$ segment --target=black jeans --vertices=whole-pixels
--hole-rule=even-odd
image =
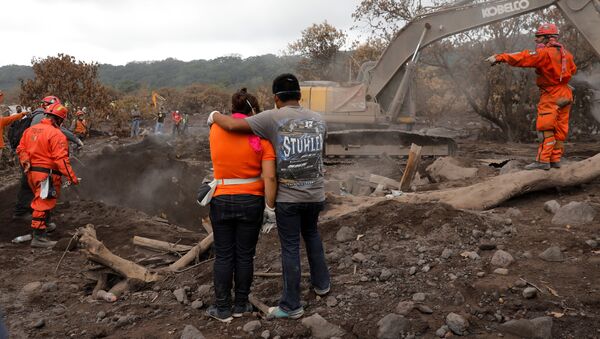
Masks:
[[[17,196],[17,202],[15,206],[14,214],[17,215],[32,214],[31,203],[34,197],[33,191],[31,189],[28,182],[26,173],[22,173],[19,189]]]
[[[223,195],[212,198],[210,205],[210,218],[213,226],[215,255],[214,270],[214,284],[217,309],[222,310],[229,310],[231,306],[231,299],[232,279],[235,279],[235,305],[245,305],[248,301],[248,297],[253,279],[253,259],[260,230],[263,220],[264,196],[244,195]]]
[[[330,288],[330,276],[325,259],[322,241],[317,228],[318,216],[323,209],[325,202],[297,203],[281,203],[277,202],[276,209],[277,227],[281,245],[283,276],[283,293],[278,306],[285,311],[293,311],[301,308],[300,299],[301,265],[300,256],[300,234],[304,240],[310,269],[311,285],[322,290]]]

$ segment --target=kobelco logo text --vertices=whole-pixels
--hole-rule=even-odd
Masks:
[[[483,7],[482,12],[483,18],[486,18],[513,12],[515,11],[527,9],[530,5],[529,0],[519,0],[517,1],[511,2],[490,7],[484,8]]]

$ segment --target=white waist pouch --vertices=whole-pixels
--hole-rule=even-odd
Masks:
[[[202,184],[198,191],[197,199],[197,203],[202,206],[205,206],[209,204],[216,189],[217,185],[235,185],[252,183],[261,179],[260,177],[256,177],[252,178],[244,178],[222,179],[214,179],[210,182]]]

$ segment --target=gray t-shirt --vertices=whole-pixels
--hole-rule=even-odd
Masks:
[[[322,157],[326,130],[326,125],[319,114],[298,106],[287,106],[279,109],[268,110],[246,119],[255,134],[270,141],[275,150],[277,161],[278,190],[277,197],[277,202],[320,202],[325,201]]]

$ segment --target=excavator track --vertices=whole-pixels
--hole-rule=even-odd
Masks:
[[[397,130],[383,129],[358,129],[356,130],[345,130],[328,132],[325,147],[325,155],[328,157],[369,157],[385,155],[395,157],[407,156],[412,143],[422,146],[422,150],[421,155],[430,156],[440,156],[455,155],[457,148],[457,144],[452,138],[437,136],[429,136],[411,132]]]

